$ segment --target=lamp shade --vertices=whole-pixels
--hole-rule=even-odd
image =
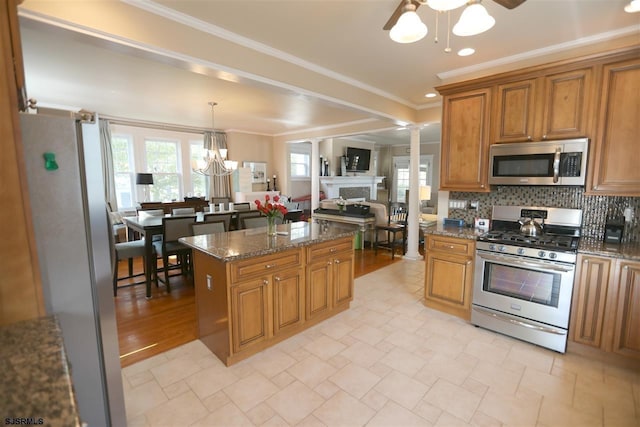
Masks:
[[[413,43],[425,37],[428,32],[427,26],[422,21],[415,11],[415,6],[409,4],[410,7],[401,15],[397,22],[390,31],[389,35],[392,40],[398,43]]]
[[[453,34],[460,36],[471,36],[479,34],[488,30],[494,26],[495,20],[480,3],[474,3],[466,7],[459,20],[454,26],[452,30]]]
[[[150,173],[137,173],[136,176],[136,184],[139,185],[153,185],[154,181],[153,180],[153,175]]]
[[[419,189],[419,199],[422,200],[430,200],[431,192],[431,187],[429,186],[420,186]]]

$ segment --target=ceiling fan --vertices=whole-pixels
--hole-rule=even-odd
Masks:
[[[466,5],[481,8],[480,4],[481,0],[401,0],[400,3],[384,26],[383,30],[392,30],[401,17],[406,12],[413,12],[413,19],[420,21],[414,11],[422,5],[427,4],[436,11],[448,11]],[[514,9],[527,0],[492,0],[495,2],[508,9]],[[415,39],[410,41],[398,41],[401,43],[416,41]],[[457,34],[460,35],[474,35],[472,34]],[[424,34],[426,34],[426,27],[424,27]],[[415,21],[413,24],[418,25]],[[407,13],[407,16],[412,15]],[[392,35],[393,39],[396,41]]]

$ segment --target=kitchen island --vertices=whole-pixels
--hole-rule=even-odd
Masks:
[[[182,238],[181,242],[193,248],[193,259],[198,338],[228,366],[233,364],[349,308],[353,295],[354,273],[354,258],[353,241],[358,227],[297,222],[277,226],[277,236],[267,236],[266,227]]]

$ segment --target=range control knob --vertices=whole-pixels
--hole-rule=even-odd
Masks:
[[[555,259],[557,258],[557,254],[552,252],[550,253],[549,253],[548,257],[551,259]]]
[[[502,252],[506,251],[507,247],[506,249],[506,246],[502,245],[498,247],[498,250]]]
[[[489,250],[493,250],[492,251],[496,250],[496,246],[494,244],[490,244],[489,246]]]
[[[543,251],[539,251],[538,254],[538,256],[542,258],[546,256],[546,253]]]
[[[517,250],[517,254],[522,255],[525,253],[525,249],[523,248],[518,248]]]

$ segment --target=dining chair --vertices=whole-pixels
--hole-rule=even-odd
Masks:
[[[250,204],[249,202],[243,202],[239,203],[234,203],[234,210],[239,211],[248,211],[251,209]]]
[[[228,205],[231,200],[229,197],[211,197],[211,203],[213,203],[217,208],[220,203],[223,203],[224,207],[224,209],[228,209]]]
[[[223,221],[225,225],[225,231],[230,231],[231,223],[233,215],[232,213],[207,213],[209,214],[204,214],[203,218],[203,222],[216,222]]]
[[[196,221],[196,216],[177,216],[173,217],[164,217],[162,220],[162,241],[153,242],[154,250],[157,255],[162,258],[163,263],[164,281],[168,292],[170,292],[169,270],[180,267],[182,275],[191,275],[191,269],[190,263],[191,253],[191,248],[179,242],[178,239],[192,235],[192,224]],[[169,256],[176,256],[178,264],[173,266],[169,264]],[[156,282],[157,284],[158,274],[156,274]]]
[[[113,267],[112,272],[112,278],[113,294],[116,298],[118,289],[118,281],[125,280],[145,275],[144,271],[138,274],[133,274],[133,259],[140,257],[143,259],[142,265],[146,265],[145,248],[145,243],[144,239],[124,242],[116,242],[113,234],[109,232],[109,242]],[[119,273],[119,262],[122,260],[128,260],[128,275],[123,277],[118,277]],[[131,283],[119,287],[128,287],[142,284],[146,284],[146,281],[140,281]],[[110,216],[108,216],[110,226],[114,226]]]
[[[191,225],[192,229],[192,235],[199,235],[221,233],[226,231],[226,230],[224,221],[218,221],[216,222],[206,222],[194,223]]]
[[[255,228],[262,227],[267,227],[267,216],[261,216],[259,217],[247,217],[242,219],[243,223],[242,224],[242,228],[245,229]],[[282,224],[282,218],[276,216],[275,221],[276,224]]]
[[[262,216],[262,214],[258,211],[240,211],[242,212],[237,212],[234,221],[234,227],[236,230],[243,229],[244,227],[243,220],[247,218],[263,217]],[[266,222],[265,225],[266,227]]]
[[[173,208],[172,211],[172,215],[176,216],[179,215],[191,215],[195,214],[195,208]]]
[[[392,260],[393,259],[397,248],[401,248],[403,256],[406,252],[407,234],[407,210],[402,206],[391,207],[390,213],[387,220],[387,225],[375,225],[375,233],[374,254],[377,255],[378,248],[386,249],[391,251]],[[380,234],[386,237],[382,240],[379,239]]]

